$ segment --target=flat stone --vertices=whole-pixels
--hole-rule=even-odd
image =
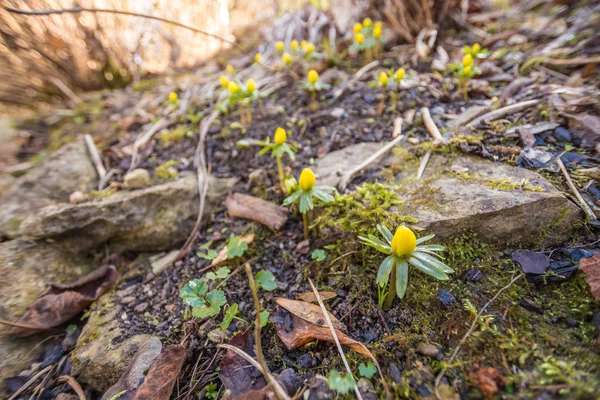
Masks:
[[[49,282],[69,283],[83,276],[91,271],[91,262],[85,258],[68,253],[56,245],[49,243],[24,240],[16,240],[0,243],[0,314],[2,318],[11,321],[16,321],[22,316],[28,306],[33,303]],[[26,369],[44,351],[44,346],[37,346],[44,338],[52,334],[39,334],[29,338],[17,338],[7,333],[10,328],[0,324],[0,393],[4,379]]]
[[[97,173],[82,141],[66,145],[48,157],[45,161],[17,179],[3,198],[0,210],[0,235],[13,239],[19,235],[19,228],[22,221],[33,212],[47,205],[62,202],[68,202],[70,194],[76,191],[87,193],[97,185]]]
[[[318,180],[318,184],[336,186],[340,181],[342,174],[369,158],[374,153],[383,147],[384,143],[377,143],[365,142],[350,146],[343,149],[331,152],[325,155],[322,159],[318,160],[314,171]]]
[[[199,200],[196,176],[190,175],[179,179],[144,189],[133,191],[121,191],[111,196],[79,204],[61,204],[48,206],[33,214],[23,222],[21,231],[25,235],[35,238],[52,238],[57,240],[60,244],[73,251],[85,251],[104,245],[114,252],[127,250],[134,251],[156,251],[172,249],[185,240],[191,232],[197,218]],[[212,178],[205,207],[205,216],[210,214],[217,205],[222,203],[225,195],[235,183],[235,179],[226,179]]]
[[[0,200],[2,199],[11,188],[17,179],[13,176],[9,174],[0,174]]]
[[[126,174],[124,178],[124,186],[129,189],[137,189],[151,185],[151,179],[148,170],[140,168],[138,168]]]

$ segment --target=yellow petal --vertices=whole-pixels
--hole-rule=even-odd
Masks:
[[[481,49],[481,47],[479,43],[475,43],[472,47],[472,53],[477,54]]]
[[[278,127],[275,132],[274,137],[274,141],[277,145],[281,145],[286,142],[287,137],[286,132],[283,128],[279,127]]]
[[[275,46],[277,51],[279,52],[283,52],[284,48],[285,47],[283,42],[282,41],[278,41]]]
[[[355,36],[355,40],[359,45],[363,43],[365,39],[364,35],[361,33],[357,33]]]
[[[232,94],[234,94],[238,92],[239,91],[239,87],[236,82],[232,81],[231,80],[228,84],[228,91]]]
[[[262,57],[261,53],[256,53],[254,58],[255,62],[260,63],[260,62],[262,58]]]
[[[473,64],[473,58],[471,54],[467,54],[463,57],[462,62],[462,64],[464,67],[469,66]]]
[[[178,100],[178,96],[177,93],[173,92],[170,92],[168,97],[170,102],[173,103],[177,101]]]
[[[395,77],[397,81],[401,81],[405,76],[405,70],[403,68],[399,68],[401,69],[397,70],[396,75]]]
[[[248,92],[252,94],[256,89],[256,85],[253,79],[249,79],[246,85]]]
[[[393,252],[398,256],[404,256],[413,254],[416,247],[416,237],[414,233],[406,226],[402,225],[403,226],[398,227],[392,239],[391,246]]]
[[[387,86],[388,80],[388,76],[385,72],[381,72],[379,78],[379,80],[382,85],[383,86]]]
[[[372,20],[369,18],[365,18],[362,23],[364,27],[370,27],[372,24]]]
[[[289,53],[285,53],[282,55],[282,59],[285,64],[288,65],[291,63],[292,59]]]
[[[356,23],[353,28],[354,33],[360,33],[363,28],[362,24],[360,23]]]
[[[319,74],[314,70],[310,70],[308,73],[307,77],[308,81],[312,84],[314,84],[318,81],[319,77]]]
[[[221,76],[220,77],[220,83],[223,89],[224,88],[228,88],[229,83],[229,79],[225,76],[223,75]]]
[[[316,178],[312,170],[308,168],[304,168],[301,173],[299,179],[299,184],[300,188],[304,191],[307,191],[311,190],[314,186],[316,182]]]
[[[232,65],[230,64],[229,63],[226,67],[226,72],[230,74],[232,73],[234,69]]]

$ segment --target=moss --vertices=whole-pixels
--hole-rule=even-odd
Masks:
[[[175,143],[180,142],[183,138],[187,136],[187,132],[189,131],[188,127],[184,126],[181,126],[169,131],[161,133],[160,138],[161,143],[164,147],[168,147]]]
[[[542,192],[543,188],[542,187],[530,185],[527,180],[517,183],[512,182],[506,178],[502,179],[497,179],[481,177],[479,174],[474,173],[449,171],[449,175],[466,182],[475,182],[484,184],[490,188],[501,191],[515,191],[513,190],[527,191]]]
[[[148,79],[144,79],[140,80],[132,85],[132,90],[135,92],[142,92],[147,90],[155,86],[158,82],[156,78],[150,78]]]
[[[155,176],[160,179],[164,180],[168,180],[176,178],[178,176],[178,172],[174,167],[180,163],[174,160],[170,160],[155,168]]]
[[[568,213],[568,209],[564,207],[560,212],[556,218],[548,224],[544,228],[540,230],[540,233],[535,243],[534,247],[537,248],[541,247],[541,246],[549,235],[554,232],[556,228],[557,228]]]
[[[90,191],[87,195],[92,198],[104,198],[112,195],[116,193],[116,189],[112,188],[108,188],[101,191],[95,190]]]

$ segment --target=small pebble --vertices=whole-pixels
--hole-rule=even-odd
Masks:
[[[575,249],[569,253],[572,261],[577,262],[584,258],[588,258],[592,257],[592,253],[587,250],[583,249]]]
[[[297,359],[297,363],[300,368],[307,369],[311,367],[312,367],[312,356],[308,353],[307,353],[300,355]]]
[[[393,382],[399,385],[403,384],[402,383],[402,376],[400,371],[398,367],[395,363],[390,363],[389,368],[389,373],[391,378]]]
[[[134,311],[138,313],[143,313],[148,307],[149,305],[146,301],[145,303],[137,304],[139,305],[135,306]]]
[[[478,269],[474,268],[467,271],[466,275],[466,279],[469,281],[473,282],[482,280],[484,277],[483,273]]]
[[[127,296],[121,299],[121,304],[128,304],[132,303],[136,301],[136,298],[133,296]]]
[[[553,131],[553,136],[557,141],[562,142],[571,142],[572,138],[571,134],[566,128],[562,127],[558,127]]]
[[[443,289],[441,290],[440,290],[437,297],[440,302],[445,306],[448,306],[453,304],[457,301],[454,295],[448,291],[444,289]]]
[[[592,324],[596,329],[600,331],[600,312],[598,312],[593,316],[592,320]]]
[[[367,94],[363,96],[364,100],[364,101],[368,103],[372,103],[376,100],[374,95],[370,94]]]
[[[573,318],[568,318],[565,322],[568,327],[573,328],[577,327],[579,325],[579,321]]]

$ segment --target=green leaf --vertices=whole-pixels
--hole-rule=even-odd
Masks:
[[[314,196],[325,203],[328,203],[334,201],[334,197],[330,194],[317,187],[314,187],[312,191]]]
[[[300,199],[300,204],[299,209],[302,214],[304,214],[309,211],[313,209],[312,192],[305,192],[300,190],[301,194]]]
[[[258,286],[264,290],[269,291],[276,289],[277,285],[275,281],[275,278],[271,272],[267,270],[260,270],[256,275],[255,279]]]
[[[367,238],[360,236],[358,236],[361,241],[366,245],[372,247],[385,254],[390,254],[391,252],[391,247],[388,245],[382,246],[374,242]]]
[[[451,273],[455,271],[450,267],[441,261],[434,257],[428,254],[420,252],[415,252],[414,251],[413,256],[424,262],[429,264],[442,271],[446,273]]]
[[[227,258],[230,259],[237,257],[241,257],[248,248],[248,244],[240,240],[240,236],[232,236],[229,240],[227,246]]]
[[[449,280],[448,276],[442,271],[414,257],[409,258],[409,263],[421,271],[439,280]]]
[[[311,253],[311,257],[312,259],[317,261],[318,262],[325,260],[326,256],[326,254],[324,250],[320,249],[316,249]]]
[[[328,383],[330,388],[337,392],[341,394],[346,394],[354,388],[355,384],[353,377],[349,374],[342,375],[336,370],[331,370],[328,379]]]
[[[268,322],[269,312],[268,310],[264,310],[260,312],[260,314],[261,328],[265,327]]]
[[[222,280],[226,279],[230,272],[229,268],[225,267],[221,267],[215,272],[217,273],[210,272],[205,275],[206,278],[210,280]]]
[[[435,236],[435,234],[431,234],[420,238],[416,240],[416,244],[419,245],[421,243],[423,243],[430,240],[431,239]]]
[[[294,203],[302,194],[303,193],[301,190],[297,190],[297,191],[293,193],[285,199],[284,198],[283,205],[286,206],[287,206]]]
[[[239,311],[239,307],[237,303],[235,303],[230,306],[227,309],[223,318],[223,320],[220,326],[222,330],[227,330],[234,318],[234,317],[238,315]]]
[[[224,293],[220,290],[212,290],[206,295],[205,300],[208,304],[204,303],[192,309],[192,315],[197,318],[204,318],[217,315],[220,311],[221,307],[226,303],[226,298]]]
[[[77,329],[77,325],[73,324],[69,324],[66,329],[66,333],[69,334],[75,332]]]
[[[406,261],[401,259],[397,259],[396,264],[396,283],[395,281],[397,296],[402,299],[406,292],[408,280],[408,265]]]
[[[416,250],[420,250],[439,251],[444,251],[446,246],[440,245],[430,244],[432,245],[420,245],[416,247]]]
[[[196,253],[197,256],[204,259],[211,260],[212,260],[218,256],[218,252],[215,250],[208,250],[208,251],[206,254],[199,252]]]
[[[377,284],[382,287],[384,287],[387,285],[392,268],[394,266],[396,257],[390,254],[381,264],[377,276]]]
[[[369,361],[368,365],[363,364],[365,363],[360,363],[359,366],[359,372],[361,376],[365,378],[370,379],[378,372],[376,367],[374,363],[371,361]]]
[[[194,307],[198,306],[203,303],[203,298],[207,291],[208,291],[208,287],[205,281],[197,279],[188,282],[180,291],[179,295],[182,300],[184,304],[189,306]]]
[[[217,385],[216,382],[211,382],[206,388],[206,392],[205,397],[209,399],[217,399],[218,395]]]
[[[393,234],[391,232],[386,226],[377,224],[377,227],[378,231],[382,234],[390,246],[393,238]]]

